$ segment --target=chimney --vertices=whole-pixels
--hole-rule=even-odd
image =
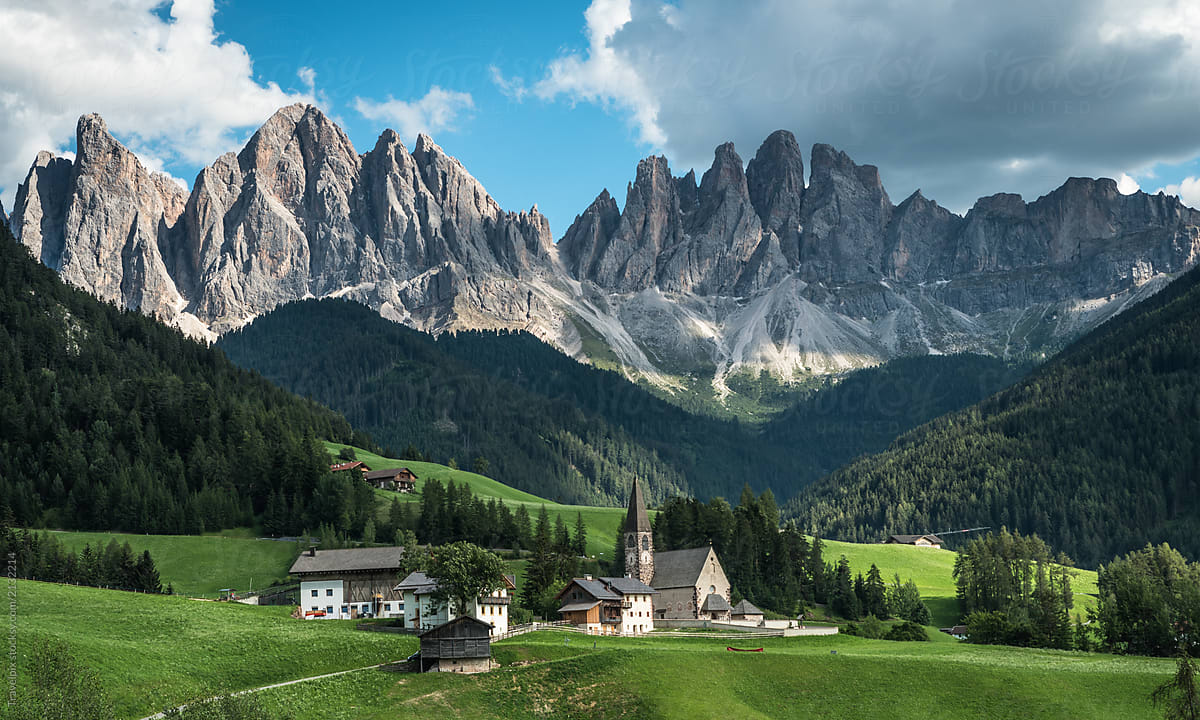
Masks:
[[[309,547],[308,554],[311,557],[315,557],[316,551],[316,546],[314,545]]]
[[[584,577],[584,579],[590,581],[593,579],[591,575],[589,574],[585,574]]]

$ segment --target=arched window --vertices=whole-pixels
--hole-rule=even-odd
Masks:
[[[636,547],[636,539],[634,535],[631,534],[627,536],[627,547],[633,548]]]
[[[650,540],[649,535],[643,536],[642,545],[643,550],[649,550],[650,544]]]

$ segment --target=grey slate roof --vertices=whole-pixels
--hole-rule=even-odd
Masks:
[[[694,586],[703,568],[711,547],[701,547],[674,551],[656,552],[654,556],[654,565],[655,573],[651,582],[652,587],[663,589]]]
[[[379,547],[332,550],[317,550],[313,556],[306,551],[295,561],[290,570],[291,574],[337,573],[342,572],[399,571],[403,547]]]
[[[639,482],[634,478],[624,530],[628,532],[648,532],[652,530],[651,524],[646,510],[644,498]]]
[[[400,592],[412,591],[416,595],[423,595],[435,592],[438,588],[438,584],[434,579],[430,578],[422,571],[414,571],[407,576],[396,585],[394,590]],[[509,586],[515,590],[515,574],[505,574],[504,578]]]
[[[651,587],[634,578],[627,577],[615,578],[605,577],[599,579],[622,595],[635,594],[658,594],[658,591]]]
[[[732,614],[737,615],[763,615],[762,611],[747,600],[743,599],[738,604],[733,607]]]
[[[599,604],[598,599],[597,601],[572,603],[565,605],[558,610],[559,613],[585,611],[589,610]]]
[[[395,590],[401,592],[413,591],[417,595],[427,594],[437,590],[437,583],[426,576],[424,572],[420,571],[414,571],[404,578],[400,583],[395,586]]]
[[[606,584],[596,579],[575,578],[573,582],[579,586],[595,599],[600,600],[616,600],[620,599],[620,595],[608,588]]]
[[[701,608],[701,612],[722,612],[731,610],[730,606],[724,597],[718,593],[710,593],[706,598]]]

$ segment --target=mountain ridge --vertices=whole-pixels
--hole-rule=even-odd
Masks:
[[[768,371],[786,382],[804,375],[838,373],[911,354],[971,352],[1010,357],[1053,351],[1195,264],[1200,254],[1200,213],[1163,194],[1120,195],[1113,180],[1073,178],[1033,203],[1005,193],[982,198],[962,217],[917,193],[893,206],[875,166],[858,164],[830,145],[813,145],[807,185],[801,148],[790,131],[776,131],[745,165],[731,143],[721,144],[698,183],[694,171],[676,178],[662,155],[641,160],[622,207],[605,189],[554,242],[548,220],[537,211],[504,211],[462,164],[422,134],[410,152],[393,130],[383,130],[372,149],[360,155],[342,129],[314,106],[297,104],[276,111],[238,154],[226,153],[200,172],[190,193],[143,167],[94,114],[80,118],[75,161],[38,153],[10,215],[14,235],[42,262],[98,297],[141,311],[210,341],[283,303],[310,297],[349,297],[394,320],[434,334],[457,329],[527,330],[576,358],[589,359],[588,338],[598,338],[625,371],[671,394],[690,382],[711,383],[718,397],[731,392],[726,380],[738,371]]]

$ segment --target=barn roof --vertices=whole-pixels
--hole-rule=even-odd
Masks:
[[[650,584],[655,588],[662,589],[694,586],[702,571],[712,547],[702,547],[674,551],[656,552],[654,556],[654,576]]]
[[[644,497],[639,483],[635,477],[633,482],[624,530],[626,532],[650,532],[652,528],[646,509]]]
[[[732,610],[724,596],[718,593],[710,593],[706,598],[701,608],[701,612],[722,612]]]
[[[733,607],[732,614],[737,615],[763,615],[762,611],[747,600],[743,599],[738,604]]]
[[[598,605],[600,601],[597,600],[589,602],[582,602],[572,603],[565,605],[558,610],[559,613],[586,611],[591,609]]]
[[[469,616],[465,615],[437,626],[419,634],[420,639],[432,639],[444,637],[453,637],[458,638],[467,637],[490,638],[492,625],[488,623]]]
[[[385,479],[394,478],[404,473],[411,474],[413,478],[417,478],[416,474],[406,467],[392,468],[367,472],[364,477],[368,480]]]
[[[370,471],[370,467],[365,463],[361,461],[350,461],[337,464],[331,465],[329,470],[335,472],[359,468],[365,471]]]
[[[901,544],[913,544],[924,537],[933,543],[942,544],[942,540],[934,534],[918,534],[916,535],[891,535],[889,539],[891,542]]]
[[[400,547],[380,547],[376,548],[364,548],[329,550],[316,550],[314,554],[304,553],[297,558],[289,571],[293,574],[334,573],[340,572],[389,571],[395,572],[399,570],[404,549]]]

